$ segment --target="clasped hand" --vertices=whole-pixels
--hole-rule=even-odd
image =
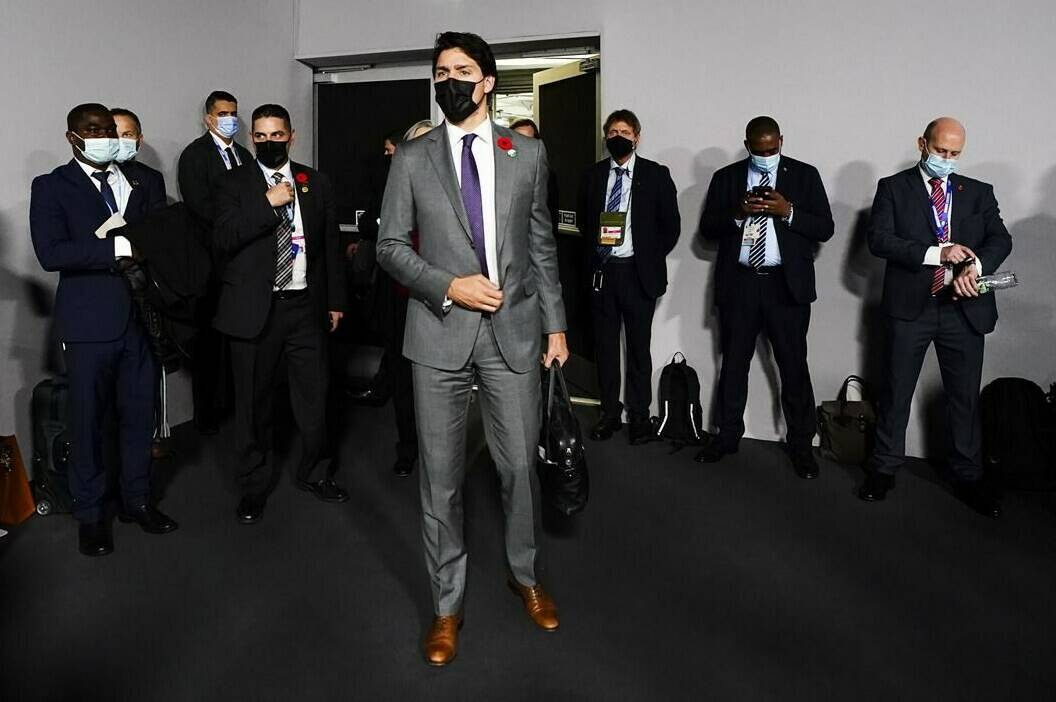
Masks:
[[[493,313],[501,307],[504,299],[502,291],[489,279],[479,274],[455,278],[451,283],[447,292],[447,297],[455,304],[468,310]]]

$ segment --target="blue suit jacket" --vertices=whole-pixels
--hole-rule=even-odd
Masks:
[[[63,342],[95,342],[112,341],[124,334],[130,314],[131,299],[126,281],[115,270],[113,239],[99,240],[93,232],[111,215],[98,190],[75,160],[71,161],[49,173],[35,178],[32,184],[30,210],[30,232],[37,258],[45,270],[60,272],[54,314],[57,335]],[[160,173],[137,164],[119,166],[132,187],[124,215],[126,221],[134,221],[153,209],[165,205],[164,180]]]

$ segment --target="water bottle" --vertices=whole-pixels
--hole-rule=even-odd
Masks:
[[[977,278],[977,289],[980,294],[985,294],[995,290],[1005,289],[1017,286],[1019,283],[1016,273],[1009,271],[1003,271]]]

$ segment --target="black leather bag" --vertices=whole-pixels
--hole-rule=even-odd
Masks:
[[[865,381],[857,375],[851,375],[845,379],[835,401],[823,401],[817,408],[817,417],[821,454],[827,459],[846,464],[863,464],[871,453],[875,437],[876,411]],[[861,393],[861,401],[847,401],[847,388],[852,383],[858,383]]]
[[[589,480],[581,429],[573,412],[565,380],[559,364],[554,362],[545,376],[545,401],[537,467],[544,505],[566,517],[582,511],[586,505],[589,493]]]

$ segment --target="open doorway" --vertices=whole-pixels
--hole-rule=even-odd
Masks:
[[[579,181],[587,168],[601,157],[600,118],[600,37],[592,36],[493,44],[499,74],[491,105],[492,118],[504,127],[523,117],[535,121],[547,146],[556,194],[551,203],[568,324],[569,343],[573,356],[565,371],[575,394],[594,398],[597,394],[582,242],[575,218]],[[383,146],[387,135],[400,134],[418,121],[429,119],[436,125],[443,119],[433,98],[430,49],[387,54],[336,56],[300,60],[315,69],[315,166],[333,178],[342,232],[348,245],[374,234],[383,180],[377,176],[383,170]],[[353,317],[371,318],[369,296],[359,296]],[[361,343],[378,343],[371,336],[369,324],[362,324]]]

